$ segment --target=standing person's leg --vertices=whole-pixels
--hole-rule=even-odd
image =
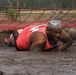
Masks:
[[[4,75],[2,71],[0,71],[0,75]]]

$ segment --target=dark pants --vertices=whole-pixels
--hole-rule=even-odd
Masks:
[[[17,38],[19,34],[17,31],[14,31],[13,34],[14,38],[15,46],[17,50],[18,51],[22,51],[17,47],[16,42]]]

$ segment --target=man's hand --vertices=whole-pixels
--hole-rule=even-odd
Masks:
[[[64,43],[59,47],[59,50],[66,51],[67,49],[68,48],[72,45],[73,41],[74,40],[70,37],[67,38],[61,41]]]
[[[59,50],[66,51],[67,49],[68,48],[72,45],[73,41],[72,37],[66,32],[63,30],[62,29],[61,38],[60,36],[60,41],[64,43],[61,45],[60,44]]]

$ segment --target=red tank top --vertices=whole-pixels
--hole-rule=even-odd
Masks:
[[[46,31],[46,29],[47,25],[45,24],[41,24],[43,25],[32,25],[25,28],[19,35],[16,41],[16,43],[19,49],[23,50],[28,49],[30,49],[31,44],[30,43],[30,35],[34,32],[36,31],[43,32],[47,38]],[[48,41],[47,39],[46,48],[45,46],[44,50],[50,49],[48,48],[51,48],[55,47],[51,45]]]

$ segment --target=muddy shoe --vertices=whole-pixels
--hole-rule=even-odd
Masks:
[[[4,38],[4,43],[8,45],[9,44],[9,40],[6,38],[5,40]]]
[[[15,45],[14,41],[14,37],[12,33],[9,38],[10,39],[5,38],[7,39],[4,39],[4,43],[11,47],[14,47]]]

